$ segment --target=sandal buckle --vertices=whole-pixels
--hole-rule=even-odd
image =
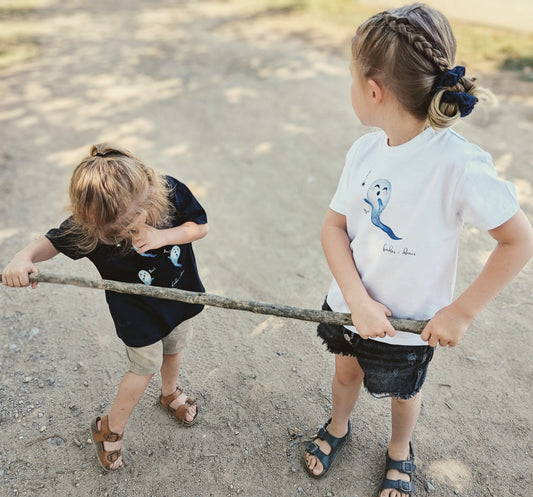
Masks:
[[[411,491],[411,483],[403,480],[398,480],[398,490],[399,490],[406,493]]]
[[[106,434],[105,440],[108,442],[116,442],[120,440],[120,435],[116,433],[110,432]]]
[[[415,464],[412,461],[408,460],[406,461],[402,461],[401,463],[401,467],[400,471],[403,473],[408,474],[413,474],[416,468]]]

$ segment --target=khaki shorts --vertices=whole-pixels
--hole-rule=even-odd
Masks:
[[[140,347],[132,347],[126,346],[127,362],[128,371],[141,376],[151,375],[157,373],[161,369],[163,358],[163,354],[170,355],[181,353],[189,341],[192,335],[192,328],[191,319],[183,322],[179,325],[168,335],[161,340],[151,345]]]

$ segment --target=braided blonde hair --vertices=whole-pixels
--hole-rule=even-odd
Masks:
[[[473,78],[462,76],[454,86],[442,88],[437,88],[440,77],[454,66],[456,47],[456,41],[448,20],[438,11],[421,4],[414,4],[382,12],[373,16],[359,27],[352,41],[352,55],[362,78],[379,80],[393,93],[403,107],[416,118],[426,121],[435,129],[444,129],[454,124],[462,115],[457,102],[443,101],[442,96],[447,91],[466,93],[479,97],[494,98],[490,92],[476,86]]]

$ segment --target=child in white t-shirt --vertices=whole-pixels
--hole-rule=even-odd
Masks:
[[[312,477],[324,476],[350,435],[350,415],[363,384],[372,395],[391,397],[392,427],[380,497],[405,497],[413,492],[414,453],[410,442],[420,410],[422,385],[436,344],[455,347],[476,315],[515,276],[533,255],[533,229],[517,202],[514,186],[498,178],[488,154],[447,128],[469,114],[481,95],[491,96],[466,77],[464,67],[454,67],[455,41],[448,22],[438,11],[418,4],[378,13],[360,26],[352,41],[351,98],[354,111],[363,124],[381,129],[357,140],[347,154],[345,167],[322,228],[322,246],[334,277],[323,309],[352,313],[353,327],[319,325],[318,332],[330,351],[336,354],[332,393],[332,417],[306,447],[305,464]],[[489,232],[498,243],[480,274],[454,302],[453,298],[459,238],[464,221]],[[430,321],[420,336],[395,330],[387,318],[391,316]]]

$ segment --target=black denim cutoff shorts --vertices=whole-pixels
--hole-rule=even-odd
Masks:
[[[420,390],[426,378],[428,366],[434,354],[434,347],[421,345],[417,346],[393,345],[370,339],[363,339],[357,334],[340,325],[333,325],[320,323],[317,328],[317,333],[331,353],[355,357],[364,373],[364,385],[370,394],[376,397],[393,397],[403,399],[408,399],[416,395]],[[322,310],[332,311],[328,305],[324,303]]]

